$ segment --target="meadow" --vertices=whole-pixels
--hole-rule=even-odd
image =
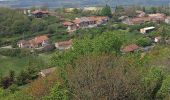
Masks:
[[[51,54],[47,53],[49,54],[42,54],[30,57],[12,57],[4,56],[0,55],[0,75],[5,75],[9,73],[10,70],[11,72],[11,70],[16,72],[17,73],[18,73],[23,70],[27,68],[28,67],[34,67],[38,70],[43,69],[49,67],[50,67],[50,62]]]

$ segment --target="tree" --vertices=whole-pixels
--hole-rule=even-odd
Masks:
[[[80,12],[79,9],[75,8],[73,9],[73,13],[78,14]]]
[[[93,52],[103,52],[107,53],[116,51],[114,52],[119,53],[120,51],[120,49],[123,43],[123,38],[113,32],[107,32],[105,33],[104,33],[98,37],[96,37],[93,41],[93,45],[92,45],[94,49]]]
[[[50,95],[44,98],[46,99],[43,100],[69,100],[68,96],[68,92],[62,84],[58,83],[52,88]]]
[[[104,16],[112,17],[112,12],[110,6],[106,5],[101,11],[101,15]]]
[[[21,33],[25,32],[29,30],[30,21],[27,19],[23,19],[19,20],[16,20],[13,24],[11,28],[12,33],[19,34],[23,34]]]
[[[30,28],[31,26],[31,31],[34,32],[38,32],[43,31],[47,28],[46,25],[47,27],[47,22],[45,20],[39,19],[34,19],[32,22]]]
[[[138,70],[133,66],[130,67],[124,60],[118,60],[115,56],[107,55],[91,55],[89,56],[83,56],[76,60],[74,65],[68,65],[66,68],[66,74],[68,82],[69,90],[70,92],[71,90],[71,98],[74,100],[98,100],[102,99],[117,100],[131,100],[142,99],[142,94],[140,97],[140,87],[139,83],[140,77],[139,79],[140,74],[139,70]],[[118,65],[121,63],[123,65]]]
[[[115,11],[115,13],[121,13],[125,11],[126,10],[122,7],[124,6],[116,6]]]
[[[9,73],[9,75],[1,78],[0,84],[2,88],[3,87],[5,89],[9,88],[15,81],[15,72],[11,70]]]
[[[125,10],[126,15],[128,15],[130,17],[135,17],[137,15],[136,10],[136,8],[134,7],[130,7]]]

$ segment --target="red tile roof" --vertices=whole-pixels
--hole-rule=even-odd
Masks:
[[[43,36],[38,36],[28,42],[32,43],[30,44],[39,44],[43,42],[43,41],[47,41],[49,38],[45,35],[41,35]]]
[[[68,21],[67,21],[63,23],[64,26],[68,26],[73,25],[73,23]]]
[[[58,45],[61,46],[71,45],[72,44],[72,40],[68,40],[70,41],[66,41],[58,42]]]
[[[139,46],[135,44],[130,44],[132,45],[129,45],[125,47],[124,47],[122,51],[125,53],[132,52],[138,49],[139,47]]]
[[[77,24],[78,24],[84,21],[98,21],[108,19],[108,17],[102,16],[92,16],[88,17],[85,17],[77,18],[74,20],[72,21]]]
[[[81,22],[80,18],[78,18],[72,21],[76,24],[82,23]]]

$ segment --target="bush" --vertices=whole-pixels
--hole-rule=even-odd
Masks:
[[[150,38],[141,38],[137,40],[137,43],[138,45],[143,47],[150,46],[152,43]]]
[[[0,55],[12,57],[21,57],[31,55],[31,52],[29,50],[25,49],[0,49]]]

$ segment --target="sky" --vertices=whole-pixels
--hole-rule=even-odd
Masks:
[[[75,7],[90,6],[94,6],[103,5],[101,4],[105,5],[106,3],[106,1],[109,1],[108,5],[109,3],[113,8],[116,5],[126,5],[131,4],[148,5],[161,5],[166,4],[167,6],[170,2],[170,0],[4,0],[0,0],[0,6],[4,6],[5,4],[5,6],[14,7],[24,7],[39,6],[48,5],[50,7]]]

